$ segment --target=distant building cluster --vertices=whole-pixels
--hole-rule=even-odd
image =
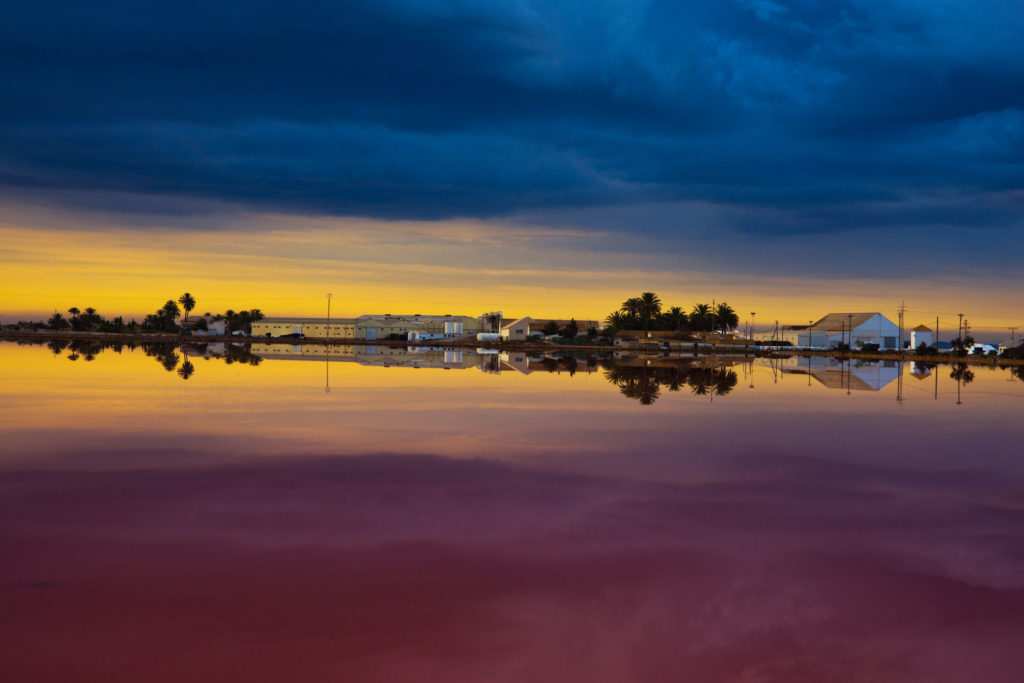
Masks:
[[[363,315],[356,318],[266,318],[252,323],[252,336],[276,338],[327,338],[341,340],[401,340],[418,342],[465,337],[473,337],[483,341],[521,341],[545,336],[545,331],[553,325],[561,330],[570,325],[574,326],[578,334],[586,334],[587,330],[598,326],[598,320],[558,320],[523,317],[508,319],[499,311],[486,313],[476,317],[462,315],[384,314]]]

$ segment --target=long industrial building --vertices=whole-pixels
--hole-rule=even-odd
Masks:
[[[370,340],[409,340],[411,332],[417,339],[451,338],[466,335],[475,335],[487,325],[486,315],[479,318],[457,315],[365,315],[355,318],[266,318],[252,324],[252,336],[280,337],[291,335],[320,338]]]

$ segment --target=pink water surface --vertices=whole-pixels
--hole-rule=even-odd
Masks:
[[[1000,372],[980,373],[958,403],[948,376],[898,403],[890,390],[856,396],[754,369],[751,383],[713,401],[679,392],[642,407],[596,376],[490,376],[375,368],[365,376],[340,370],[331,394],[306,385],[307,365],[249,368],[199,367],[209,383],[184,384],[152,363],[118,375],[131,358],[79,366],[33,355],[36,364],[10,363],[40,376],[38,391],[9,385],[0,394],[6,417],[0,477],[0,679],[8,681],[1021,681],[1024,657],[1024,469],[1021,459],[1023,384]],[[115,399],[117,392],[143,396],[163,409],[143,411]],[[96,398],[71,416],[67,396]],[[242,405],[224,400],[224,386],[233,387]],[[0,349],[11,356],[43,351]],[[251,411],[277,416],[253,421]]]

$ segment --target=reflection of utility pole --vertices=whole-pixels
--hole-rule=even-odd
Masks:
[[[904,400],[903,395],[903,359],[897,361],[898,368],[897,387],[897,395],[896,399],[901,408]]]

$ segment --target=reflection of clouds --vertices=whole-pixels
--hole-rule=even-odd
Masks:
[[[1024,635],[1021,482],[982,472],[926,472],[773,455],[750,456],[723,464],[714,480],[696,484],[568,474],[487,462],[404,456],[280,460],[163,471],[19,473],[0,477],[0,534],[6,547],[18,549],[0,571],[0,584],[56,580],[60,591],[14,591],[5,635],[16,666],[27,664],[45,637],[53,668],[74,657],[82,673],[107,673],[105,680],[129,679],[157,659],[168,677],[201,670],[217,681],[217,663],[244,656],[254,666],[247,680],[275,680],[299,659],[314,673],[304,680],[332,679],[342,671],[348,680],[739,680],[959,680],[956,671],[971,671],[983,680],[1012,681],[1024,662],[1018,643]]]

